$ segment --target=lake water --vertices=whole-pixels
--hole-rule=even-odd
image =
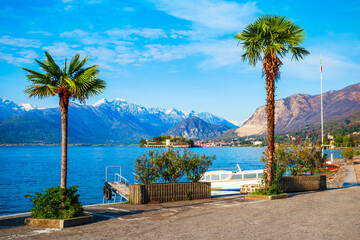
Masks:
[[[25,212],[29,212],[32,207],[32,204],[29,199],[25,199],[23,195],[38,192],[42,192],[44,188],[60,185],[61,153],[61,147],[40,147],[0,147],[0,215],[4,215]],[[68,186],[77,185],[79,186],[80,201],[85,205],[102,203],[103,196],[102,191],[105,180],[105,168],[108,166],[122,166],[123,176],[133,183],[134,179],[132,173],[132,161],[150,149],[134,147],[69,147],[68,152]],[[189,150],[201,154],[216,155],[216,159],[213,164],[211,170],[219,169],[230,170],[236,170],[236,162],[240,165],[243,170],[261,169],[264,165],[259,160],[265,148],[218,147],[212,148],[194,148]],[[334,157],[339,157],[340,151],[330,151],[335,154]]]

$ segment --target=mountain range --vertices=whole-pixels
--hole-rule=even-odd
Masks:
[[[230,129],[229,127],[222,125],[217,125],[206,122],[198,117],[191,117],[184,120],[175,126],[170,129],[165,133],[162,135],[171,136],[182,136],[188,139],[193,139],[193,140],[209,138],[213,138],[221,135],[226,131]]]
[[[276,100],[275,105],[275,133],[278,134],[293,132],[303,129],[309,126],[320,125],[321,113],[320,106],[321,100],[321,95],[295,94],[283,99]],[[330,91],[323,94],[323,110],[324,122],[328,122],[333,119],[339,119],[351,116],[357,114],[360,109],[360,83],[358,83],[337,91]],[[241,127],[235,130],[235,133],[240,137],[255,135],[262,135],[266,134],[266,106],[260,106],[255,112]]]
[[[195,116],[200,118],[210,124],[222,125],[234,129],[238,127],[226,120],[210,113],[197,113],[193,111],[189,113],[178,109],[146,108],[142,106],[128,102],[119,98],[117,98],[112,101],[103,99],[92,105],[80,105],[73,103],[70,104],[68,122],[69,120],[69,143],[106,144],[132,144],[137,143],[142,138],[149,139],[155,136],[159,136],[185,119]],[[36,143],[55,144],[60,143],[61,139],[60,131],[61,125],[60,112],[60,108],[53,108],[37,109],[30,105],[20,105],[8,100],[0,99],[0,144],[31,143]]]

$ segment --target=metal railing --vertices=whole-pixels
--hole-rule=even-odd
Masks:
[[[112,192],[115,193],[114,203],[116,199],[116,196],[121,196],[121,198],[125,198],[125,196],[126,192],[128,192],[129,181],[124,177],[122,175],[122,167],[120,166],[108,166],[110,167],[106,167],[106,174],[105,179],[107,184],[107,182],[112,182],[122,189],[123,189],[124,192],[122,193],[120,192],[116,189],[112,187],[111,188]],[[116,169],[117,167],[118,171],[118,172],[112,171],[116,173],[110,173],[109,169]],[[104,203],[105,199],[105,197],[103,201]]]

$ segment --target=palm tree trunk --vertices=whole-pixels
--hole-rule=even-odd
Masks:
[[[267,145],[267,173],[266,186],[270,186],[272,184],[273,180],[273,157],[275,146],[274,134],[275,130],[275,98],[274,100],[275,94],[275,81],[266,77],[267,103],[267,140],[268,140]]]
[[[67,157],[68,159],[67,151],[68,139],[67,141],[68,133],[68,115],[69,97],[65,94],[59,94],[60,98],[60,104],[59,102],[61,113],[61,121],[62,139],[61,144],[62,148],[61,169],[61,183],[60,187],[65,189],[67,186]]]
[[[273,182],[273,164],[275,145],[275,141],[274,137],[275,131],[275,82],[279,77],[279,68],[282,63],[277,57],[276,54],[269,54],[264,57],[263,64],[264,73],[266,76],[267,106],[266,104],[267,120],[267,173],[267,177],[265,182],[266,186],[271,186]]]

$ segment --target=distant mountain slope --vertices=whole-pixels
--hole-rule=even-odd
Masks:
[[[29,111],[34,109],[36,108],[29,104],[16,104],[15,102],[8,100],[0,98],[0,120],[3,119],[13,116],[14,116],[25,111]]]
[[[189,139],[199,139],[212,138],[220,135],[227,130],[231,129],[230,128],[226,126],[222,125],[216,125],[208,123],[197,117],[191,117],[189,118],[184,120],[177,125],[168,130],[167,132],[162,135],[177,136],[182,136]]]
[[[146,108],[136,104],[129,103],[122,99],[116,99],[109,101],[103,99],[93,105],[85,106],[71,103],[69,109],[69,143],[115,144],[128,144],[137,143],[142,138],[148,139],[160,135],[169,129],[185,119],[190,115],[201,115],[205,121],[214,122],[221,122],[225,124],[232,125],[231,123],[222,118],[209,113],[197,113],[193,112],[189,113],[176,109]],[[53,131],[60,131],[60,108],[35,109],[26,111],[12,101],[4,100],[5,104],[1,112],[4,117],[0,122],[3,131],[1,132],[0,143],[4,144],[11,140],[11,143],[30,143],[31,135],[36,132],[38,135],[33,137],[33,143],[43,142],[44,143],[59,143],[61,139],[54,137],[47,137],[46,132],[55,136]],[[23,128],[18,124],[27,122],[27,128]],[[46,131],[41,133],[43,126]],[[47,128],[51,125],[53,129]],[[21,137],[26,135],[30,137]],[[36,124],[40,122],[44,124]]]
[[[276,120],[275,130],[276,134],[280,134],[297,131],[305,128],[305,127],[320,123],[320,95],[319,95],[296,94],[286,98],[275,101],[275,122]],[[352,113],[352,112],[360,110],[360,82],[359,84],[355,84],[338,91],[330,91],[324,94],[323,95],[324,117],[324,121],[326,122],[332,119],[340,119]],[[235,130],[235,133],[239,136],[261,135],[266,133],[266,110],[265,106],[257,108],[255,112],[240,128]]]

